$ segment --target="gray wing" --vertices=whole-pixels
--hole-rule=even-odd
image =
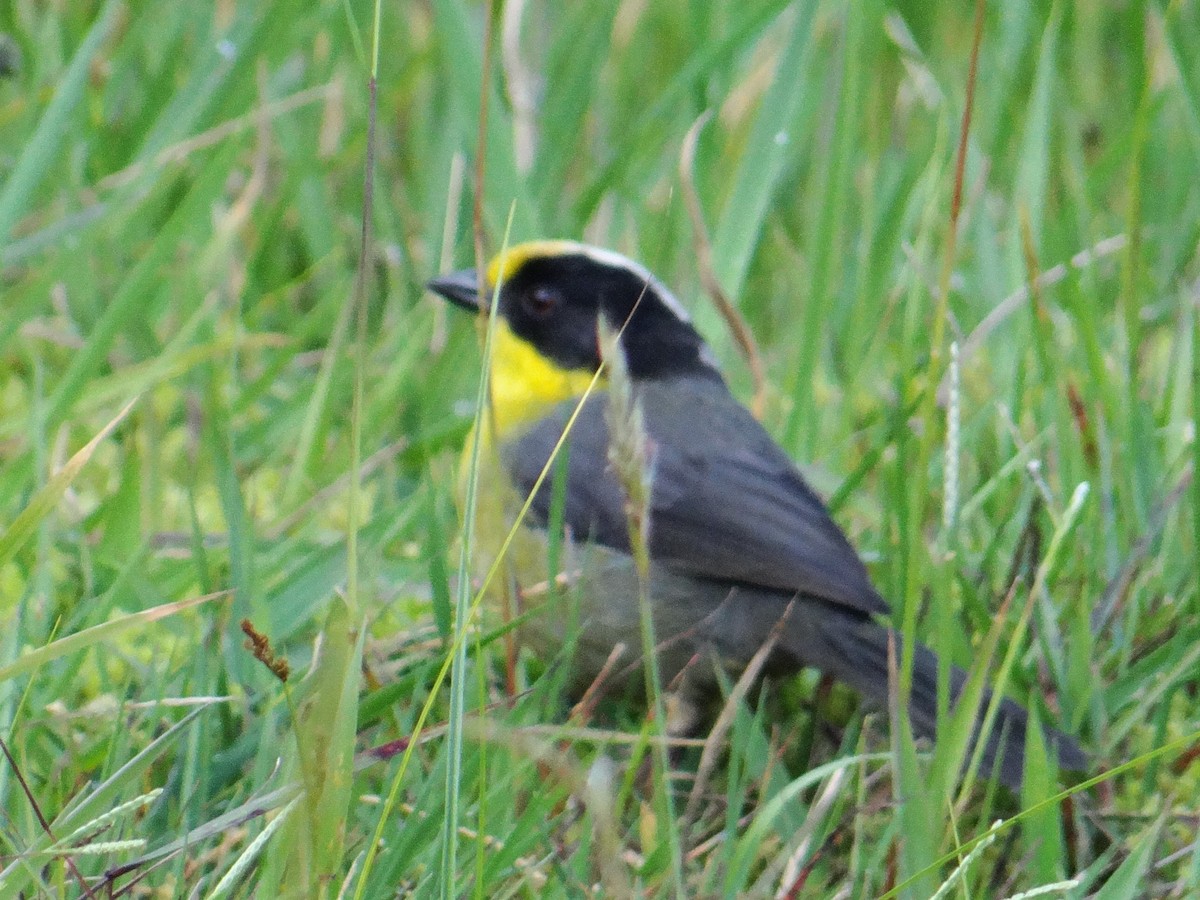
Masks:
[[[715,380],[642,385],[638,390],[649,438],[652,463],[650,526],[651,558],[678,574],[810,595],[868,614],[888,612],[888,606],[872,586],[863,564],[824,506],[788,458],[753,417],[734,400],[723,383]],[[623,493],[608,464],[607,398],[599,394],[589,399],[570,430],[563,519],[575,536],[625,551],[629,546]],[[565,404],[506,449],[505,461],[516,484],[525,493],[531,490],[576,403]],[[544,523],[549,516],[553,477],[544,482],[531,508]]]

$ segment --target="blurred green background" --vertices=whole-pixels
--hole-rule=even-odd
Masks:
[[[1146,760],[1075,799],[1061,819],[1049,777],[1012,799],[978,788],[956,805],[950,776],[939,793],[892,792],[891,763],[854,763],[808,791],[805,769],[863,751],[889,751],[885,733],[804,676],[744,710],[693,823],[663,822],[637,776],[646,736],[637,709],[619,710],[587,735],[554,730],[566,715],[538,665],[523,659],[517,700],[505,701],[501,641],[471,638],[468,727],[457,807],[445,811],[446,748],[438,736],[352,774],[351,752],[410,737],[447,652],[457,559],[456,458],[472,417],[480,352],[473,327],[422,291],[430,275],[473,262],[471,229],[482,83],[488,94],[483,212],[489,247],[534,237],[582,238],[641,259],[689,305],[743,399],[751,379],[703,290],[678,161],[686,132],[707,111],[692,168],[719,279],[760,340],[770,384],[765,422],[827,498],[903,621],[960,664],[972,663],[1011,583],[1018,586],[998,630],[1002,657],[1028,596],[1032,618],[1007,686],[1083,742],[1101,771],[1198,731],[1200,489],[1195,484],[1200,280],[1200,5],[1196,2],[986,3],[956,242],[947,239],[974,30],[974,4],[597,0],[589,3],[509,2],[496,9],[484,79],[485,5],[461,0],[406,0],[381,6],[372,244],[366,252],[365,342],[356,340],[355,277],[360,256],[374,7],[359,1],[200,4],[7,0],[0,11],[0,722],[12,759],[0,768],[0,894],[75,896],[123,862],[142,861],[114,881],[159,896],[468,893],[489,897],[593,894],[875,896],[925,870],[903,893],[926,897],[955,870],[943,857],[995,821],[1034,808],[948,885],[956,896],[1000,896],[1055,882],[1066,896],[1191,896],[1200,891],[1196,765],[1174,753]],[[246,618],[292,666],[286,689],[242,645]],[[954,341],[960,362],[952,403],[934,402]],[[682,750],[672,787],[685,804],[697,751]],[[67,461],[133,400],[129,414],[74,467]],[[427,708],[432,727],[450,714],[440,693]],[[353,416],[356,371],[364,384],[361,415]],[[187,610],[168,605],[225,591]]]

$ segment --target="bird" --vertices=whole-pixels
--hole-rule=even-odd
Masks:
[[[770,639],[766,673],[778,677],[814,667],[887,708],[890,662],[900,659],[904,640],[886,621],[891,611],[855,549],[791,458],[733,393],[683,304],[644,265],[614,251],[570,240],[537,240],[511,246],[495,257],[481,274],[470,268],[432,278],[429,290],[479,316],[495,309],[489,365],[490,398],[481,421],[477,528],[485,556],[498,553],[513,511],[529,498],[528,514],[508,552],[524,601],[519,627],[521,642],[550,658],[569,646],[572,690],[577,692],[610,669],[615,647],[641,653],[640,596],[651,608],[661,684],[678,684],[687,723],[718,684],[718,670],[737,675]],[[1015,791],[1022,785],[1028,713],[1019,703],[1003,696],[982,751],[982,769]],[[640,537],[631,537],[630,481],[621,478],[613,452],[618,406],[636,408],[647,493]],[[939,659],[931,649],[914,641],[908,714],[915,733],[934,739],[938,724]],[[1060,771],[1083,772],[1088,760],[1076,741],[1056,728],[1043,729]],[[949,667],[950,700],[956,700],[967,682],[963,669]],[[606,370],[620,368],[626,402]],[[649,555],[645,569],[634,564],[639,547]],[[562,443],[561,461],[551,462]]]

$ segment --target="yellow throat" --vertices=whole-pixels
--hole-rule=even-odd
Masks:
[[[591,373],[567,370],[559,366],[513,332],[502,317],[495,322],[490,366],[491,386],[490,408],[485,412],[483,436],[486,442],[492,437],[501,442],[514,437],[548,413],[553,406],[584,393],[593,379]],[[530,258],[570,253],[581,249],[583,245],[564,240],[542,240],[519,244],[496,256],[487,267],[486,278],[489,294],[496,284],[508,281]]]
[[[494,436],[499,442],[514,437],[545,415],[556,405],[584,393],[593,379],[590,373],[564,369],[543,355],[533,346],[516,335],[502,317],[494,325],[490,366],[491,388],[491,403],[486,415],[483,435],[485,439]]]

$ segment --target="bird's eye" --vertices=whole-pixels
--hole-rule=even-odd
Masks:
[[[532,288],[524,295],[523,304],[528,313],[536,318],[544,318],[553,312],[561,304],[561,295],[557,290],[545,285],[537,285]]]

